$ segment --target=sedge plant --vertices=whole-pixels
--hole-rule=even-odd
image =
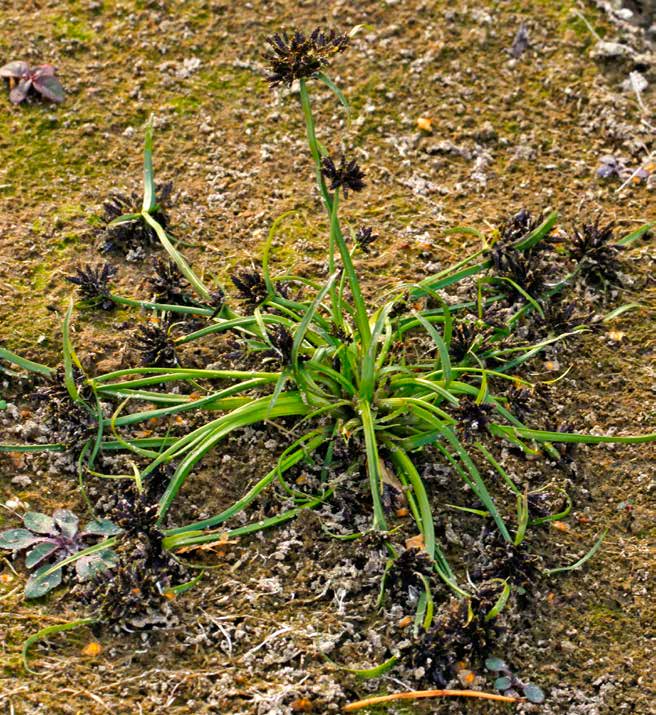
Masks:
[[[487,340],[474,340],[464,356],[454,357],[454,331],[464,310],[478,310],[518,286],[501,282],[492,294],[483,290],[492,260],[484,248],[416,284],[402,286],[373,306],[366,303],[357,266],[357,251],[344,228],[343,211],[350,192],[364,190],[364,173],[353,159],[333,160],[317,135],[311,90],[317,80],[325,84],[348,109],[344,95],[323,71],[329,59],[348,45],[348,36],[317,32],[312,35],[276,36],[271,40],[272,85],[297,82],[312,168],[328,225],[327,250],[328,277],[322,284],[305,280],[302,298],[290,298],[271,269],[271,246],[285,215],[273,222],[261,264],[266,295],[249,315],[241,315],[224,305],[217,312],[212,295],[152,215],[156,208],[152,156],[152,127],[146,133],[143,210],[117,220],[147,222],[198,296],[198,305],[166,305],[120,297],[105,290],[102,298],[126,306],[206,316],[208,325],[176,339],[178,346],[204,340],[208,335],[239,333],[253,349],[276,354],[280,369],[249,370],[172,367],[141,367],[88,376],[74,349],[70,335],[71,305],[63,322],[64,383],[70,399],[93,415],[97,429],[77,448],[81,487],[99,453],[126,452],[141,464],[135,477],[142,484],[166,464],[175,467],[157,505],[156,523],[163,536],[163,547],[171,551],[273,528],[329,501],[340,485],[330,474],[339,441],[357,440],[364,446],[364,474],[371,511],[371,530],[387,538],[393,525],[384,505],[384,488],[391,480],[401,485],[425,553],[434,572],[458,598],[471,599],[473,586],[454,568],[437,538],[430,492],[417,467],[427,452],[446,463],[481,508],[470,510],[493,522],[502,541],[519,547],[531,527],[566,516],[569,510],[532,520],[524,493],[480,439],[468,441],[458,416],[465,407],[485,413],[485,436],[530,454],[557,455],[554,443],[638,444],[656,440],[656,435],[589,435],[532,429],[521,422],[491,388],[498,381],[521,382],[514,369],[568,333],[549,337],[535,344],[507,347],[505,341],[523,315],[541,308],[535,297],[527,295],[523,308]],[[176,500],[205,457],[241,428],[293,418],[293,438],[274,464],[233,505],[207,518],[171,527]],[[274,483],[282,484],[295,505],[271,517],[234,526],[234,520]],[[150,420],[188,413],[205,416],[200,425],[181,435],[133,436],[134,428]],[[284,476],[298,465],[314,460],[323,464],[321,487],[311,495],[289,486]],[[512,244],[515,251],[529,251],[547,237],[558,220],[554,212]],[[433,602],[429,580],[423,577],[416,617],[417,626],[428,630],[432,624]],[[476,295],[468,302],[446,304],[443,292],[464,281],[474,281]],[[54,370],[2,350],[0,358],[50,378]],[[112,546],[120,536],[112,536],[99,544],[67,557],[53,569]],[[497,601],[482,618],[495,619],[509,598],[510,583],[501,582]],[[0,450],[67,449],[65,444],[0,446]],[[497,495],[508,494],[517,506],[514,517]],[[489,469],[500,478],[491,486],[482,474]],[[191,395],[166,389],[170,385],[190,387]],[[571,568],[579,566],[600,547],[600,539],[589,553]],[[625,238],[625,244],[645,232],[647,227]],[[345,470],[353,480],[361,478],[358,470]],[[110,417],[100,405],[116,405]],[[548,291],[562,290],[567,280]],[[397,553],[389,544],[391,563]]]

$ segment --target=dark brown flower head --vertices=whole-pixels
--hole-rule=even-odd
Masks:
[[[546,328],[556,333],[561,333],[591,322],[594,315],[593,311],[586,309],[586,304],[574,301],[567,302],[558,296],[554,296],[540,301],[543,316],[536,312],[531,315],[532,321],[538,330]]]
[[[83,445],[91,436],[97,432],[97,421],[84,404],[72,400],[65,383],[65,373],[63,367],[59,366],[49,384],[33,392],[32,397],[37,403],[44,405],[39,410],[41,420],[47,424],[50,433],[54,440],[61,443],[74,450]],[[89,401],[94,396],[85,377],[75,365],[73,369],[73,378],[79,393],[84,401]]]
[[[535,229],[539,224],[539,219],[533,218],[529,210],[523,208],[517,213],[503,221],[499,230],[500,237],[500,241],[508,243],[513,243],[524,237]]]
[[[156,302],[171,305],[189,305],[194,302],[190,297],[187,292],[189,285],[176,264],[172,261],[166,261],[159,258],[155,258],[152,263],[155,273],[146,280],[153,291],[153,295]]]
[[[324,32],[317,28],[308,37],[302,31],[294,31],[290,38],[286,33],[277,33],[265,40],[270,49],[265,52],[263,58],[269,63],[271,74],[267,77],[272,87],[281,84],[291,85],[294,80],[312,77],[326,65],[333,56],[344,51],[349,43],[349,37],[334,30]]]
[[[152,538],[160,538],[163,536],[156,525],[158,513],[158,501],[151,500],[146,492],[139,492],[136,488],[126,489],[118,499],[111,511],[109,518],[128,535],[145,534]]]
[[[538,218],[533,218],[528,210],[522,209],[518,213],[501,223],[499,231],[499,237],[494,243],[488,254],[492,262],[495,273],[499,276],[510,279],[526,292],[533,296],[538,295],[543,291],[547,271],[549,267],[544,259],[546,249],[550,248],[552,241],[550,235],[543,238],[541,242],[527,250],[521,250],[516,247],[517,242],[526,237],[537,228],[540,222]],[[521,296],[520,292],[513,289],[516,298]]]
[[[347,162],[343,155],[339,167],[335,163],[331,157],[324,157],[322,161],[322,172],[324,176],[330,184],[330,189],[334,191],[342,187],[345,198],[349,190],[357,192],[361,191],[365,187],[364,178],[364,174],[355,160],[353,159]]]
[[[225,293],[220,287],[218,289],[210,293],[210,298],[208,302],[209,307],[213,308],[214,312],[213,312],[211,317],[213,318],[220,313],[225,304]]]
[[[495,242],[489,253],[495,273],[500,277],[507,278],[511,280],[531,296],[537,296],[543,291],[545,282],[545,274],[546,267],[543,263],[540,246],[525,250],[521,250],[515,247],[512,242],[502,239]],[[524,297],[512,286],[512,292],[515,297]]]
[[[394,601],[406,601],[411,589],[419,592],[423,586],[422,576],[430,580],[434,572],[432,561],[425,550],[411,548],[404,551],[395,559],[388,573],[386,585]]]
[[[142,258],[146,247],[159,245],[159,239],[153,229],[142,217],[138,217],[133,220],[120,223],[113,226],[107,225],[104,231],[104,242],[101,248],[102,252],[108,252],[118,250],[124,253],[138,253]],[[141,197],[134,192],[128,196],[114,190],[103,204],[106,224],[108,224],[126,214],[139,214],[141,210]],[[173,190],[172,181],[156,186],[157,204],[156,210],[151,212],[151,216],[170,234],[168,217],[164,208],[168,203]]]
[[[497,636],[497,627],[494,620],[488,622],[484,620],[486,614],[494,604],[503,586],[496,581],[485,588],[479,588],[471,600],[471,605],[465,600],[453,598],[441,603],[436,609],[432,627],[418,636],[402,652],[402,659],[412,670],[420,668],[423,675],[422,679],[443,689],[456,674],[459,663],[463,661],[475,665],[487,655]]]
[[[152,367],[170,367],[178,365],[178,361],[175,348],[175,344],[171,335],[171,315],[166,313],[158,321],[139,326],[137,335],[133,337],[132,344],[141,354],[142,365]]]
[[[293,335],[283,326],[276,324],[269,332],[269,340],[277,356],[280,360],[282,364],[291,364],[292,349],[294,341]]]
[[[510,544],[501,537],[498,531],[484,528],[477,543],[478,554],[476,554],[474,565],[470,569],[470,577],[478,585],[483,585],[494,579],[508,580],[511,584],[528,588],[539,576],[541,560],[538,556],[529,551],[525,541],[518,545]]]
[[[251,306],[256,306],[262,303],[268,297],[268,292],[266,284],[262,275],[257,270],[242,270],[240,273],[231,275],[231,280],[240,293],[240,297],[247,301]]]
[[[162,548],[163,535],[157,525],[157,501],[148,488],[142,492],[138,491],[135,484],[131,484],[117,499],[114,505],[107,511],[107,516],[124,530],[119,534],[115,548],[119,563],[113,569],[80,586],[77,592],[82,601],[90,605],[93,611],[102,622],[121,625],[129,629],[151,627],[159,623],[165,624],[170,611],[170,604],[167,595],[171,587],[189,579],[186,569]]]
[[[355,235],[355,240],[356,244],[364,253],[369,254],[371,245],[380,237],[376,234],[373,234],[372,227],[359,227]]]
[[[454,362],[458,363],[463,361],[469,353],[473,353],[477,354],[490,348],[493,342],[494,327],[486,324],[472,315],[466,315],[453,323],[449,352]]]
[[[587,283],[602,285],[609,283],[620,283],[618,258],[621,248],[612,243],[614,236],[614,222],[601,227],[599,217],[592,223],[583,224],[580,229],[575,227],[571,251],[572,257],[579,262],[579,268],[582,276]]]
[[[458,425],[466,441],[471,441],[476,437],[486,431],[490,416],[494,409],[492,405],[485,403],[477,404],[473,397],[466,395],[460,398],[460,404],[453,410],[452,415],[458,421]]]
[[[117,269],[109,263],[105,263],[102,268],[98,267],[94,268],[89,265],[76,269],[76,275],[66,277],[65,280],[77,286],[80,294],[85,300],[92,301],[93,305],[105,310],[109,311],[114,309],[115,303],[110,299],[109,283],[110,279],[116,275]]]

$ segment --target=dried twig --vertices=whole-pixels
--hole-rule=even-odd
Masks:
[[[426,690],[422,691],[412,691],[368,698],[348,704],[343,709],[344,712],[352,712],[367,707],[396,700],[410,700],[426,698],[449,697],[469,697],[496,701],[514,703],[523,702],[524,698],[517,698],[498,694],[472,690]]]

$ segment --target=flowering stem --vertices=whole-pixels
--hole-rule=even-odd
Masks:
[[[325,205],[331,224],[328,260],[328,270],[330,276],[336,272],[335,259],[335,241],[332,226],[333,203],[322,172],[321,161],[321,154],[316,136],[315,127],[306,81],[301,77],[300,82],[300,92],[301,102],[306,124],[306,129],[309,147],[315,166],[317,185]],[[336,287],[331,287],[330,292],[333,316],[339,326],[342,326],[341,313]],[[341,230],[337,221],[337,231]]]

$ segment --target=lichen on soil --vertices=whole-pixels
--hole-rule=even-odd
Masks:
[[[324,138],[344,136],[367,172],[368,191],[350,199],[349,211],[381,236],[358,266],[372,297],[403,281],[416,281],[479,247],[477,238],[445,232],[458,224],[486,231],[526,206],[536,214],[556,208],[567,227],[602,216],[624,234],[655,218],[654,177],[618,191],[619,183],[597,178],[601,157],[614,154],[634,171],[656,150],[653,118],[656,54],[648,34],[603,11],[605,3],[562,0],[425,2],[421,0],[238,3],[227,0],[37,0],[0,8],[1,57],[56,64],[68,97],[63,105],[3,105],[0,121],[0,343],[34,360],[55,364],[60,360],[62,312],[74,288],[63,279],[84,263],[101,264],[103,203],[114,190],[128,196],[140,190],[143,124],[154,113],[158,181],[174,180],[170,219],[194,268],[208,280],[231,286],[229,276],[258,262],[272,219],[294,209],[274,245],[275,268],[303,275],[325,275],[325,224],[315,195],[301,114],[288,109],[296,98],[269,89],[261,59],[264,37],[282,28],[367,25],[335,65],[336,78],[353,105],[350,125],[327,89],[316,102]],[[386,553],[377,543],[335,541],[322,531],[318,514],[310,514],[202,557],[214,566],[196,588],[172,601],[164,620],[140,629],[75,630],[32,648],[36,676],[23,672],[21,643],[39,628],[78,617],[79,604],[64,589],[35,604],[22,601],[23,570],[4,559],[0,563],[0,703],[11,713],[328,713],[368,694],[394,692],[425,685],[425,664],[417,657],[377,679],[362,681],[347,669],[376,666],[409,639],[400,622],[412,613],[402,573],[393,586],[399,598],[375,609]],[[603,547],[582,570],[537,580],[529,596],[502,623],[493,648],[523,680],[539,684],[548,696],[544,706],[519,705],[518,712],[600,714],[653,712],[656,595],[651,574],[656,533],[654,445],[580,448],[568,468],[547,467],[575,502],[566,532],[545,527],[531,536],[531,550],[540,563],[555,567],[578,559],[604,528],[610,529]],[[655,419],[656,297],[653,242],[638,242],[622,254],[623,287],[591,307],[602,314],[625,302],[643,305],[553,350],[525,367],[528,379],[546,381],[570,371],[529,406],[538,418],[585,432],[652,432]],[[277,430],[246,428],[207,461],[182,492],[178,513],[194,518],[227,507],[287,445]],[[9,503],[49,513],[57,507],[85,510],[67,457],[0,453],[0,528],[16,525]],[[122,308],[106,313],[77,312],[74,340],[82,362],[104,371],[134,365],[135,351],[127,337],[143,319]],[[0,384],[10,408],[0,412],[0,441],[45,435],[26,383]],[[119,292],[137,297],[152,289],[152,258],[163,254],[149,248],[146,257],[113,251]],[[484,541],[476,517],[458,516],[436,503],[440,532],[475,551]],[[506,706],[442,700],[370,710],[383,713],[506,713]],[[516,60],[508,51],[522,22],[529,32],[529,49]],[[546,479],[541,466],[509,460],[526,481]],[[443,489],[450,477],[427,461],[423,476]],[[639,98],[622,84],[636,71],[648,81]],[[226,339],[208,347],[218,361],[237,349]],[[598,41],[629,47],[613,57],[598,51]],[[263,513],[280,506],[280,493],[254,506]],[[490,675],[478,668],[476,687],[491,690]],[[103,650],[95,656],[84,655],[85,646],[97,638]],[[346,497],[321,518],[353,506]],[[106,485],[93,484],[98,501],[108,500]],[[429,129],[418,128],[419,117],[430,118]]]

